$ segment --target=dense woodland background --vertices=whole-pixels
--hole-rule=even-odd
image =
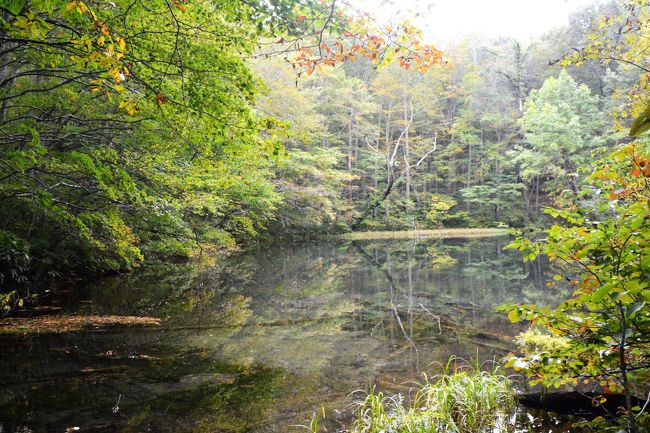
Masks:
[[[625,141],[633,104],[643,99],[648,63],[644,3],[639,1],[601,3],[573,14],[568,27],[555,29],[537,40],[487,39],[478,35],[444,46],[444,61],[435,58],[427,68],[409,68],[411,62],[394,50],[395,61],[354,54],[360,47],[354,44],[342,59],[306,63],[294,60],[311,35],[318,37],[317,51],[337,47],[341,36],[352,36],[345,13],[323,2],[145,1],[94,2],[41,0],[3,3],[0,35],[0,241],[1,281],[6,294],[27,284],[64,276],[130,270],[148,260],[192,258],[262,239],[300,238],[358,230],[388,230],[445,227],[544,226],[542,207],[549,205],[571,207],[578,198],[588,165],[602,149]]]

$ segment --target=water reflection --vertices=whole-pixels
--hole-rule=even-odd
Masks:
[[[247,432],[300,431],[291,425],[304,423],[323,403],[329,409],[329,431],[346,426],[350,391],[375,386],[390,392],[404,391],[425,372],[434,374],[451,354],[469,359],[499,359],[509,347],[509,337],[517,330],[494,311],[494,307],[508,301],[553,303],[561,294],[558,288],[544,288],[545,263],[524,264],[517,254],[503,251],[507,238],[493,238],[485,240],[417,240],[331,243],[310,246],[269,248],[240,255],[211,267],[172,265],[105,280],[71,290],[60,302],[65,310],[84,313],[152,315],[163,319],[163,329],[98,330],[75,334],[0,338],[0,431],[64,432],[71,431],[114,432]]]

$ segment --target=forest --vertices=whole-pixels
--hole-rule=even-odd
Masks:
[[[448,227],[521,227],[544,224],[541,208],[552,205],[566,206],[577,200],[595,151],[626,141],[625,118],[633,116],[647,75],[642,37],[626,30],[639,46],[629,49],[628,41],[608,40],[616,24],[605,22],[600,34],[590,32],[592,21],[612,19],[622,12],[616,2],[592,7],[571,16],[571,25],[554,31],[527,46],[510,39],[459,41],[429,62],[426,73],[409,70],[408,63],[355,55],[355,50],[374,42],[360,39],[335,59],[312,52],[312,66],[292,57],[298,46],[273,43],[273,33],[287,32],[307,46],[309,29],[326,30],[331,47],[350,42],[335,36],[340,25],[323,19],[313,8],[310,22],[290,22],[300,5],[280,3],[271,11],[237,2],[219,7],[218,19],[237,24],[237,31],[219,39],[220,28],[201,3],[188,10],[183,4],[153,6],[136,3],[125,14],[116,5],[97,10],[71,1],[61,10],[47,0],[3,9],[12,30],[3,38],[3,78],[2,229],[3,285],[9,287],[74,273],[82,275],[134,269],[146,260],[192,258],[207,252],[225,250],[264,238],[312,236],[358,230],[385,230]],[[280,14],[277,25],[266,29],[265,14]],[[420,43],[416,36],[400,44]],[[169,19],[180,21],[169,30]],[[572,55],[574,47],[586,48]]]
[[[412,273],[430,265],[437,285],[452,268],[475,287],[493,288],[481,275],[500,281],[498,290],[521,290],[522,296],[495,295],[488,308],[511,321],[532,324],[501,364],[528,376],[530,386],[576,390],[591,396],[594,407],[605,407],[609,392],[622,398],[619,407],[586,422],[584,431],[650,432],[650,282],[650,13],[647,0],[608,0],[583,7],[568,17],[568,24],[529,40],[471,35],[434,45],[409,21],[387,24],[344,0],[0,0],[0,20],[0,345],[19,353],[19,344],[1,337],[16,319],[39,317],[52,301],[76,318],[84,315],[66,310],[72,286],[80,299],[95,291],[76,289],[108,278],[148,287],[157,276],[178,289],[165,301],[154,291],[140,304],[126,295],[129,317],[152,317],[149,324],[165,326],[181,313],[169,305],[200,314],[217,307],[210,321],[247,320],[252,313],[230,312],[233,305],[266,318],[268,310],[254,304],[268,295],[233,295],[258,277],[250,269],[218,278],[204,270],[265,250],[288,254],[281,271],[309,257],[305,267],[343,290],[341,270],[376,269],[358,280],[386,279],[391,294],[387,320],[417,353],[413,308],[434,319],[442,334],[447,313],[412,295],[419,286]],[[418,410],[439,404],[441,390],[459,380],[494,380],[479,369],[427,383],[410,410],[371,390],[350,431],[368,433],[384,431],[512,431],[502,424],[443,427],[426,420]],[[484,229],[511,236],[504,245],[443,243],[449,233],[472,234]],[[442,239],[429,247],[409,246],[408,255],[393,247],[384,232],[403,232]],[[355,238],[340,256],[326,249],[318,258],[275,249],[325,245]],[[297,273],[270,292],[304,283],[320,297],[330,292],[311,274]],[[21,430],[7,411],[13,400],[0,394],[0,431],[53,431],[43,427]],[[187,431],[263,431],[264,425],[237,429],[221,418],[209,428],[187,427]],[[325,312],[343,311],[356,321],[358,310],[373,309],[361,301],[353,307],[342,301]],[[404,283],[410,293],[407,315],[393,295]],[[308,430],[328,431],[327,417],[315,411]],[[554,298],[526,294],[533,285],[564,292]],[[92,307],[92,315],[111,317],[116,306]],[[95,431],[125,431],[144,412],[125,423]],[[497,400],[511,386],[496,380]],[[512,253],[524,262],[504,265]],[[235,385],[249,376],[236,369]],[[193,285],[217,287],[208,295]],[[275,278],[262,272],[260,287]],[[301,304],[290,296],[281,306]],[[219,394],[233,382],[218,382]]]

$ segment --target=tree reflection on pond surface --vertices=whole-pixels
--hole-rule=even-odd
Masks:
[[[242,432],[299,431],[294,425],[304,423],[324,404],[328,412],[328,431],[343,428],[349,419],[352,390],[378,388],[390,393],[405,391],[425,373],[435,374],[450,356],[484,360],[498,359],[510,349],[511,336],[519,330],[494,311],[495,306],[509,301],[553,303],[563,295],[562,289],[545,287],[546,265],[542,262],[524,264],[518,254],[502,251],[508,237],[475,240],[390,240],[323,243],[319,245],[265,248],[231,257],[213,266],[169,265],[105,279],[72,290],[60,303],[65,311],[76,313],[145,315],[162,318],[163,326],[152,329],[108,329],[62,334],[0,337],[0,431],[64,432],[73,430],[100,432]]]

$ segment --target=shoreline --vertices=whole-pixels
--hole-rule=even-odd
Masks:
[[[370,240],[393,239],[423,239],[436,238],[440,239],[459,238],[474,238],[487,237],[506,236],[510,234],[510,229],[494,228],[454,228],[450,229],[415,230],[397,231],[368,231],[347,233],[334,236],[333,239],[352,240]]]

